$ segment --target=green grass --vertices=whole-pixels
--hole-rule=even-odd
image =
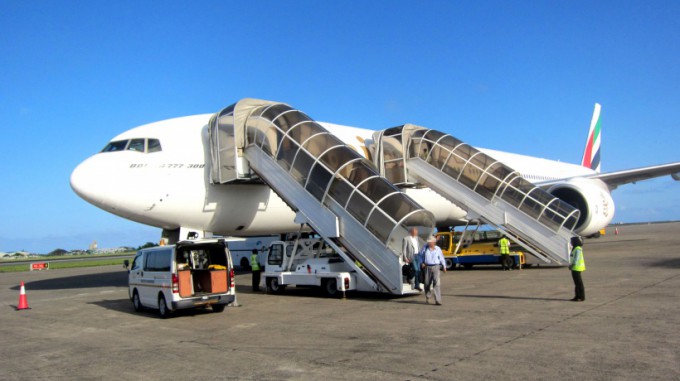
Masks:
[[[4,258],[0,259],[0,263],[10,262],[15,261],[34,261],[38,262],[47,261],[67,259],[90,258],[96,259],[101,258],[105,258],[115,256],[135,255],[137,251],[131,251],[127,252],[123,252],[108,254],[92,254],[72,255],[50,256],[44,255],[46,256],[24,258],[8,259]]]
[[[126,259],[108,259],[104,258],[99,260],[95,259],[86,261],[64,262],[55,261],[49,263],[49,270],[41,270],[44,271],[48,271],[58,269],[89,267],[101,266],[118,265],[122,267],[123,261]],[[29,271],[30,264],[18,264],[14,265],[0,266],[0,273]]]

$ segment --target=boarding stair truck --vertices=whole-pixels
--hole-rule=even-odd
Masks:
[[[466,221],[477,221],[500,231],[512,241],[522,246],[525,254],[529,253],[546,263],[564,266],[569,263],[570,243],[579,219],[580,211],[525,179],[516,171],[499,161],[450,135],[423,127],[407,124],[374,133],[373,140],[375,145],[374,164],[388,181],[403,188],[426,186],[458,206],[467,211]]]
[[[350,265],[322,239],[316,238],[300,239],[293,241],[276,241],[271,243],[266,257],[265,268],[261,278],[265,285],[268,293],[275,294],[281,294],[287,286],[308,287],[318,287],[326,295],[331,297],[344,296],[347,291],[375,291],[371,284],[364,281],[362,277],[357,275],[355,267]]]
[[[401,295],[418,293],[402,275],[401,245],[410,227],[417,227],[423,239],[434,231],[434,218],[432,214],[379,174],[374,165],[358,152],[302,112],[282,103],[253,99],[243,99],[238,102],[214,114],[207,127],[211,151],[210,178],[211,186],[218,187],[242,183],[265,183],[295,211],[295,223],[307,226],[324,240],[354,272],[355,276],[370,287],[373,291]]]
[[[444,255],[446,261],[447,269],[453,270],[457,265],[469,270],[476,265],[491,265],[500,264],[500,251],[498,245],[501,235],[499,231],[471,231],[465,230],[463,231],[439,232],[436,234],[437,244],[441,249]],[[510,248],[510,256],[512,259],[512,268],[520,269],[526,265],[526,258],[519,245],[513,244]]]

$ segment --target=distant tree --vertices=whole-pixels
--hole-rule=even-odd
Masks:
[[[138,247],[137,251],[138,250],[139,250],[147,248],[159,246],[155,243],[151,242],[148,242],[143,245]]]
[[[58,248],[60,249],[56,249],[48,253],[49,256],[60,256],[64,255],[68,253],[68,251]]]

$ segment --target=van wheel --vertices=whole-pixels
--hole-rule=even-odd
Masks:
[[[446,258],[445,261],[447,270],[453,270],[455,266],[454,260],[450,258]]]
[[[267,291],[270,293],[276,294],[280,294],[285,290],[286,286],[280,284],[278,278],[274,277],[269,277],[271,278],[267,278]]]
[[[142,306],[139,298],[138,291],[135,289],[133,293],[132,301],[133,303],[134,310],[137,312],[141,311],[143,307]]]
[[[166,318],[170,315],[170,311],[168,309],[166,301],[164,296],[161,294],[158,301],[158,306],[159,314],[161,318]]]
[[[226,305],[222,304],[213,304],[212,307],[212,311],[216,313],[220,313],[224,311]]]
[[[331,297],[337,297],[339,293],[337,289],[337,279],[333,278],[328,278],[330,279],[325,279],[322,284],[322,288],[326,296]]]

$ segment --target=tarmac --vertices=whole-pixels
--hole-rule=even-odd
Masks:
[[[448,272],[442,278],[443,306],[427,305],[424,296],[395,297],[356,293],[345,299],[326,299],[307,289],[289,289],[284,296],[251,292],[249,273],[237,275],[238,306],[219,313],[204,311],[182,312],[166,320],[159,319],[154,311],[135,313],[128,298],[126,270],[117,266],[0,274],[0,379],[89,379],[144,380],[165,379],[305,380],[545,380],[669,380],[680,378],[680,223],[621,226],[617,237],[610,227],[605,237],[587,240],[584,249],[587,270],[584,274],[587,301],[572,303],[573,285],[568,269],[544,267],[502,272],[495,266]],[[18,284],[25,281],[30,310],[15,311],[19,295]]]

